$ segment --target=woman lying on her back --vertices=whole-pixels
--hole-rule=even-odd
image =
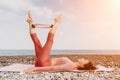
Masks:
[[[96,68],[89,60],[82,58],[77,60],[79,61],[75,62],[72,61],[68,58],[67,57],[53,58],[50,57],[50,54],[53,42],[54,35],[59,24],[61,20],[61,17],[63,16],[60,15],[55,18],[55,23],[52,25],[48,25],[50,29],[46,42],[44,46],[42,46],[37,36],[35,29],[36,27],[32,21],[32,18],[30,14],[30,10],[28,13],[28,17],[27,21],[29,25],[30,33],[30,35],[33,41],[35,49],[36,59],[35,63],[35,67],[24,70],[26,72],[48,72],[63,71],[81,70],[95,70]]]

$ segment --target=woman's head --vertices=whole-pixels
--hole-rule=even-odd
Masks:
[[[79,59],[78,60],[79,66],[76,68],[79,70],[95,70],[97,68],[92,64],[93,63],[88,60],[83,58]]]

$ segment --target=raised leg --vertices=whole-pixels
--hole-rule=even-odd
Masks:
[[[49,57],[52,46],[54,37],[54,35],[60,22],[62,17],[62,15],[60,15],[55,18],[55,22],[50,30],[48,34],[48,37],[45,44],[43,48],[44,50],[42,51],[46,54],[43,54]]]
[[[28,13],[28,17],[27,21],[29,24],[30,35],[33,41],[35,49],[36,57],[37,58],[40,54],[42,50],[42,46],[36,34],[35,28],[31,25],[33,24],[32,18],[30,14],[30,10]]]
[[[38,59],[38,63],[40,63],[40,61],[42,65],[39,66],[49,66],[51,64],[50,57],[51,47],[52,49],[54,35],[59,24],[62,16],[59,16],[55,18],[55,22],[50,30],[48,34],[48,37],[45,44],[42,49],[42,52]]]

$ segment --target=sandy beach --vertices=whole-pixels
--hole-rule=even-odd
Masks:
[[[98,65],[98,64],[102,65],[106,67],[111,67],[116,69],[113,71],[101,71],[97,72],[91,71],[72,72],[56,72],[50,73],[46,72],[36,73],[28,73],[22,74],[18,72],[0,72],[0,80],[120,80],[120,55],[94,55],[96,54],[92,55],[86,55],[80,54],[82,55],[53,55],[50,57],[61,57],[65,56],[70,58],[71,60],[75,61],[79,58],[83,58],[82,57],[87,59],[93,62],[93,64]],[[15,63],[30,64],[34,64],[35,58],[35,56],[29,55],[27,56],[0,56],[0,67],[5,66],[11,65],[11,64]]]

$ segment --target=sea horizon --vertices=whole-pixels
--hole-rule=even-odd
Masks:
[[[78,50],[72,49],[74,50],[70,49],[62,49],[60,50],[51,50],[51,55],[74,55],[85,54],[89,54],[102,55],[120,55],[120,50]],[[0,49],[0,56],[13,56],[26,55],[35,55],[34,52],[35,54],[34,50],[30,49]]]

